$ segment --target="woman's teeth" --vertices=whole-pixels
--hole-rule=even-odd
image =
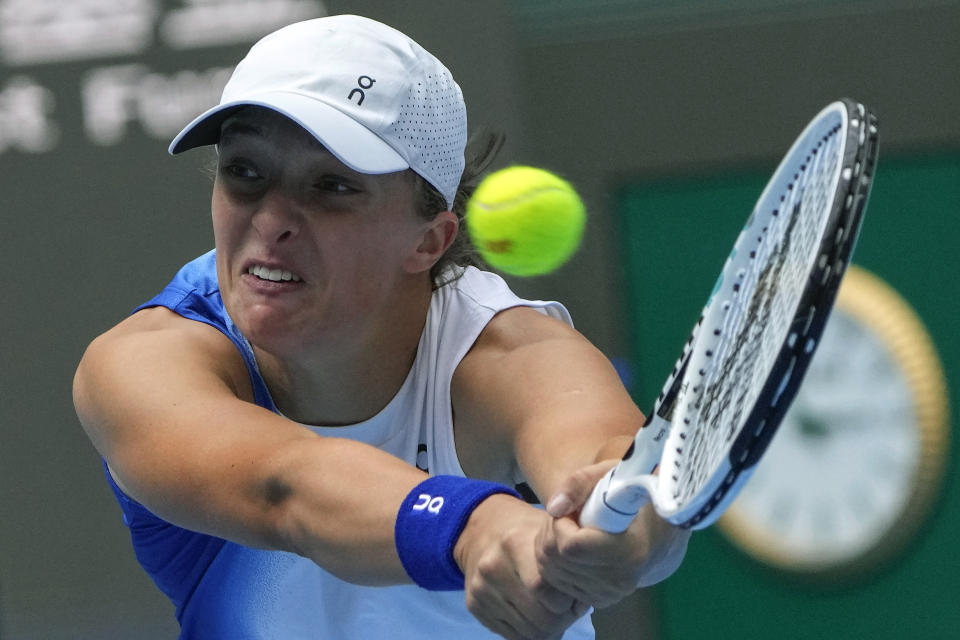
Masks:
[[[276,282],[283,281],[291,281],[298,282],[302,279],[298,275],[286,270],[276,269],[272,269],[259,265],[254,265],[248,269],[248,273],[256,276],[259,278]]]

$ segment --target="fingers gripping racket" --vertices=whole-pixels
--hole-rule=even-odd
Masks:
[[[581,512],[580,523],[612,532],[624,531],[642,506],[651,500],[658,514],[675,525],[697,529],[709,526],[720,516],[751,475],[797,391],[820,338],[856,240],[869,193],[877,154],[878,129],[875,117],[861,104],[843,99],[826,107],[813,119],[786,154],[759,199],[724,266],[711,295],[657,401],[626,455],[597,485]]]

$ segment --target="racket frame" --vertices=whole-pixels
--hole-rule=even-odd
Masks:
[[[799,388],[827,320],[858,235],[869,194],[878,151],[876,118],[862,105],[846,98],[826,106],[803,130],[774,172],[738,239],[711,294],[651,412],[623,458],[598,484],[581,513],[580,523],[615,532],[625,530],[641,507],[652,499],[659,515],[677,526],[698,529],[711,525],[723,512],[749,478]],[[732,262],[742,258],[757,233],[751,229],[759,214],[762,219],[805,162],[811,161],[803,148],[829,131],[837,120],[841,128],[837,133],[845,142],[843,156],[830,183],[834,196],[810,279],[793,312],[794,322],[770,372],[783,371],[782,375],[770,375],[754,402],[742,432],[735,438],[728,454],[693,500],[680,506],[667,494],[656,473],[665,474],[674,462],[669,453],[683,448],[683,431],[673,422],[692,385],[697,368],[696,355],[710,349],[703,344],[717,340],[716,336],[699,334],[715,303],[725,299],[723,278]]]

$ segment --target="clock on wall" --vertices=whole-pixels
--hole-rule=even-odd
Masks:
[[[749,483],[717,525],[725,536],[749,555],[776,569],[809,576],[834,576],[859,574],[890,560],[916,534],[934,506],[946,462],[949,412],[944,374],[932,342],[919,318],[904,299],[878,276],[851,265],[840,289],[837,303],[799,393]]]

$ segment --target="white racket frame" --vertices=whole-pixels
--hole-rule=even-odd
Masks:
[[[726,454],[701,490],[684,504],[674,499],[670,480],[662,481],[655,471],[673,466],[674,452],[683,447],[682,430],[674,427],[686,417],[685,407],[696,404],[697,394],[692,392],[700,369],[711,365],[704,353],[716,351],[720,340],[710,331],[700,332],[701,326],[714,326],[724,304],[732,301],[737,272],[746,267],[752,246],[758,242],[757,229],[766,227],[780,202],[780,197],[810,159],[809,150],[831,132],[843,141],[840,158],[830,178],[828,193],[839,194],[823,214],[820,231],[830,224],[839,225],[837,238],[824,238],[815,255],[809,257],[810,263],[825,262],[826,249],[833,249],[832,263],[814,265],[821,287],[834,287],[825,297],[828,312],[859,229],[859,220],[866,203],[875,155],[876,126],[862,105],[845,99],[828,105],[808,125],[792,145],[765,188],[725,264],[716,286],[643,428],[639,430],[629,453],[598,482],[580,515],[581,524],[613,532],[625,531],[643,505],[651,501],[658,514],[673,524],[698,529],[711,525],[723,512],[751,475],[761,452],[743,451],[741,460],[733,461]],[[810,358],[806,357],[796,368],[797,356],[793,356],[780,379],[766,383],[778,385],[770,392],[764,384],[773,407],[782,401],[789,405]],[[783,328],[781,357],[800,351],[811,357],[826,315],[808,336],[812,325]],[[762,418],[758,422],[760,430],[777,428]],[[847,144],[849,133],[859,131],[857,144]],[[871,165],[849,156],[860,151]],[[861,151],[866,141],[874,145],[869,153]],[[837,223],[837,217],[846,213],[850,219]],[[786,407],[777,407],[776,415],[781,417]],[[753,464],[742,465],[749,453]],[[781,395],[790,386],[786,399]],[[755,407],[746,407],[753,416]]]

